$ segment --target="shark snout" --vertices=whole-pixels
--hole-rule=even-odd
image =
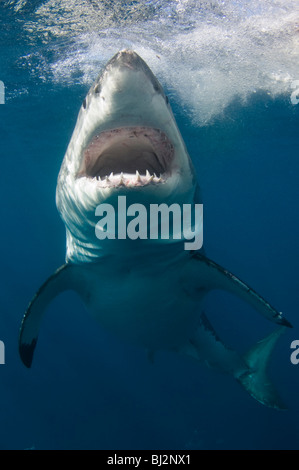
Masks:
[[[111,60],[109,64],[112,66],[117,67],[127,67],[130,69],[135,70],[143,66],[144,62],[136,52],[131,50],[122,50],[117,53]]]
[[[166,100],[165,94],[161,85],[151,70],[144,61],[135,51],[129,50],[122,50],[117,53],[108,63],[106,67],[107,76],[105,77],[111,79],[115,74],[120,81],[125,83],[128,88],[131,86],[136,89],[136,94],[140,93],[154,95],[154,94],[161,95]]]
[[[115,56],[115,60],[116,64],[135,68],[138,67],[138,63],[140,62],[140,58],[135,51],[127,50],[121,50],[123,51],[119,51],[117,55]]]

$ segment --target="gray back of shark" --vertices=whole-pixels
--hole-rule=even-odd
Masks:
[[[121,51],[112,58],[87,95],[80,110],[76,126],[59,173],[56,196],[57,206],[66,227],[67,241],[66,262],[40,288],[30,303],[22,321],[19,343],[20,356],[26,366],[31,367],[42,318],[48,304],[58,295],[67,290],[73,290],[81,297],[87,309],[103,327],[126,339],[147,349],[151,359],[157,350],[169,350],[195,359],[211,367],[230,374],[260,403],[278,409],[286,408],[265,373],[273,349],[279,337],[290,324],[277,310],[241,280],[205,256],[203,250],[184,250],[184,238],[154,239],[97,238],[95,234],[97,206],[109,203],[117,212],[119,196],[125,196],[128,204],[141,204],[148,209],[152,205],[195,205],[202,202],[193,166],[161,85],[144,61],[133,51]],[[269,320],[281,326],[243,356],[224,345],[202,311],[202,301],[209,291],[222,288],[240,298]]]

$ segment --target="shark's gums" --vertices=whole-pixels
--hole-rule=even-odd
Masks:
[[[151,357],[156,351],[165,349],[191,357],[209,366],[232,375],[260,403],[278,409],[286,408],[266,375],[267,364],[277,340],[290,323],[262,297],[235,276],[205,256],[203,250],[191,251],[184,250],[184,237],[178,239],[170,235],[169,239],[100,239],[94,234],[97,221],[96,210],[100,204],[111,204],[116,211],[119,196],[126,196],[128,204],[141,204],[147,207],[153,204],[176,204],[180,206],[201,204],[201,197],[194,169],[161,85],[146,64],[135,52],[126,50],[118,53],[111,59],[85,98],[59,174],[56,195],[57,207],[66,227],[67,241],[66,262],[41,287],[32,300],[22,320],[19,343],[20,356],[26,366],[31,367],[42,317],[49,302],[59,294],[67,290],[74,290],[82,299],[87,309],[103,327],[126,339],[147,349]],[[243,356],[225,346],[218,337],[202,310],[202,301],[208,292],[215,289],[223,289],[239,297],[265,317],[281,326]]]

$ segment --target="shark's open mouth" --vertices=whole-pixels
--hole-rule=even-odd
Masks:
[[[94,137],[84,151],[82,164],[77,177],[85,177],[95,179],[100,187],[135,186],[144,186],[150,184],[157,184],[165,182],[171,173],[171,166],[174,154],[174,148],[167,136],[161,130],[147,127],[125,127],[104,131]]]

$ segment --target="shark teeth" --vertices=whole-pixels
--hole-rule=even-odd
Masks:
[[[123,186],[129,188],[146,186],[152,184],[158,184],[165,183],[166,179],[165,175],[161,175],[158,177],[155,173],[151,174],[147,169],[145,175],[142,174],[141,175],[137,169],[135,174],[124,173],[122,172],[119,174],[114,174],[112,171],[109,176],[107,175],[103,177],[98,176],[92,179],[96,182],[96,184],[102,188],[114,188]]]

